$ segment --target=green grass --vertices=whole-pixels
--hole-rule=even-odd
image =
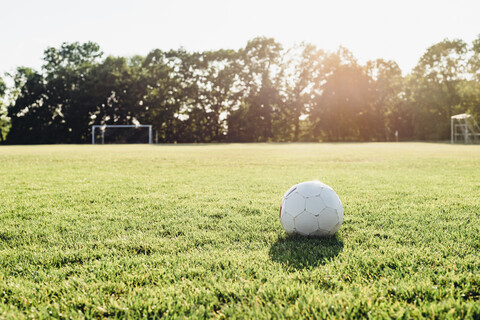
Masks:
[[[335,318],[480,318],[480,147],[421,143],[377,144],[277,144],[130,146],[0,146],[0,318],[100,318],[104,317],[159,318]],[[345,222],[335,237],[327,239],[287,237],[278,218],[278,210],[282,195],[292,184],[316,178],[332,186],[340,196],[345,209]]]

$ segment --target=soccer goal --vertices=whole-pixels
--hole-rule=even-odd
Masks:
[[[451,117],[451,144],[458,143],[463,143],[467,144],[472,143],[480,143],[480,128],[478,124],[475,120],[472,115],[468,114],[459,114]]]
[[[139,143],[137,144],[145,143],[152,144],[152,125],[92,125],[92,144],[130,144]]]

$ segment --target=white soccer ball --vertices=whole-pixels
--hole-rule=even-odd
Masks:
[[[283,197],[280,209],[280,219],[283,226],[287,233],[292,234],[296,233],[306,236],[330,236],[335,234],[339,229],[343,221],[344,210],[341,202],[338,196],[332,188],[322,182],[316,181],[308,181],[296,185],[289,189]]]

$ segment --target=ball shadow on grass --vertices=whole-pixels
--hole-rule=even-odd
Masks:
[[[287,268],[301,269],[317,267],[326,263],[337,256],[343,249],[343,242],[336,235],[328,238],[309,237],[295,236],[279,237],[277,241],[270,246],[269,254],[272,260],[282,264]]]

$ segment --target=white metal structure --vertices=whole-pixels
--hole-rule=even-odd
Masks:
[[[100,130],[101,134],[101,144],[104,144],[105,140],[105,130],[108,128],[148,128],[148,138],[149,144],[152,144],[152,126],[150,125],[93,125],[92,128],[92,144],[95,144],[95,132],[97,128]]]
[[[480,128],[478,124],[473,117],[469,114],[459,114],[451,117],[451,144],[453,144],[462,141],[466,144],[471,143],[480,143]]]

